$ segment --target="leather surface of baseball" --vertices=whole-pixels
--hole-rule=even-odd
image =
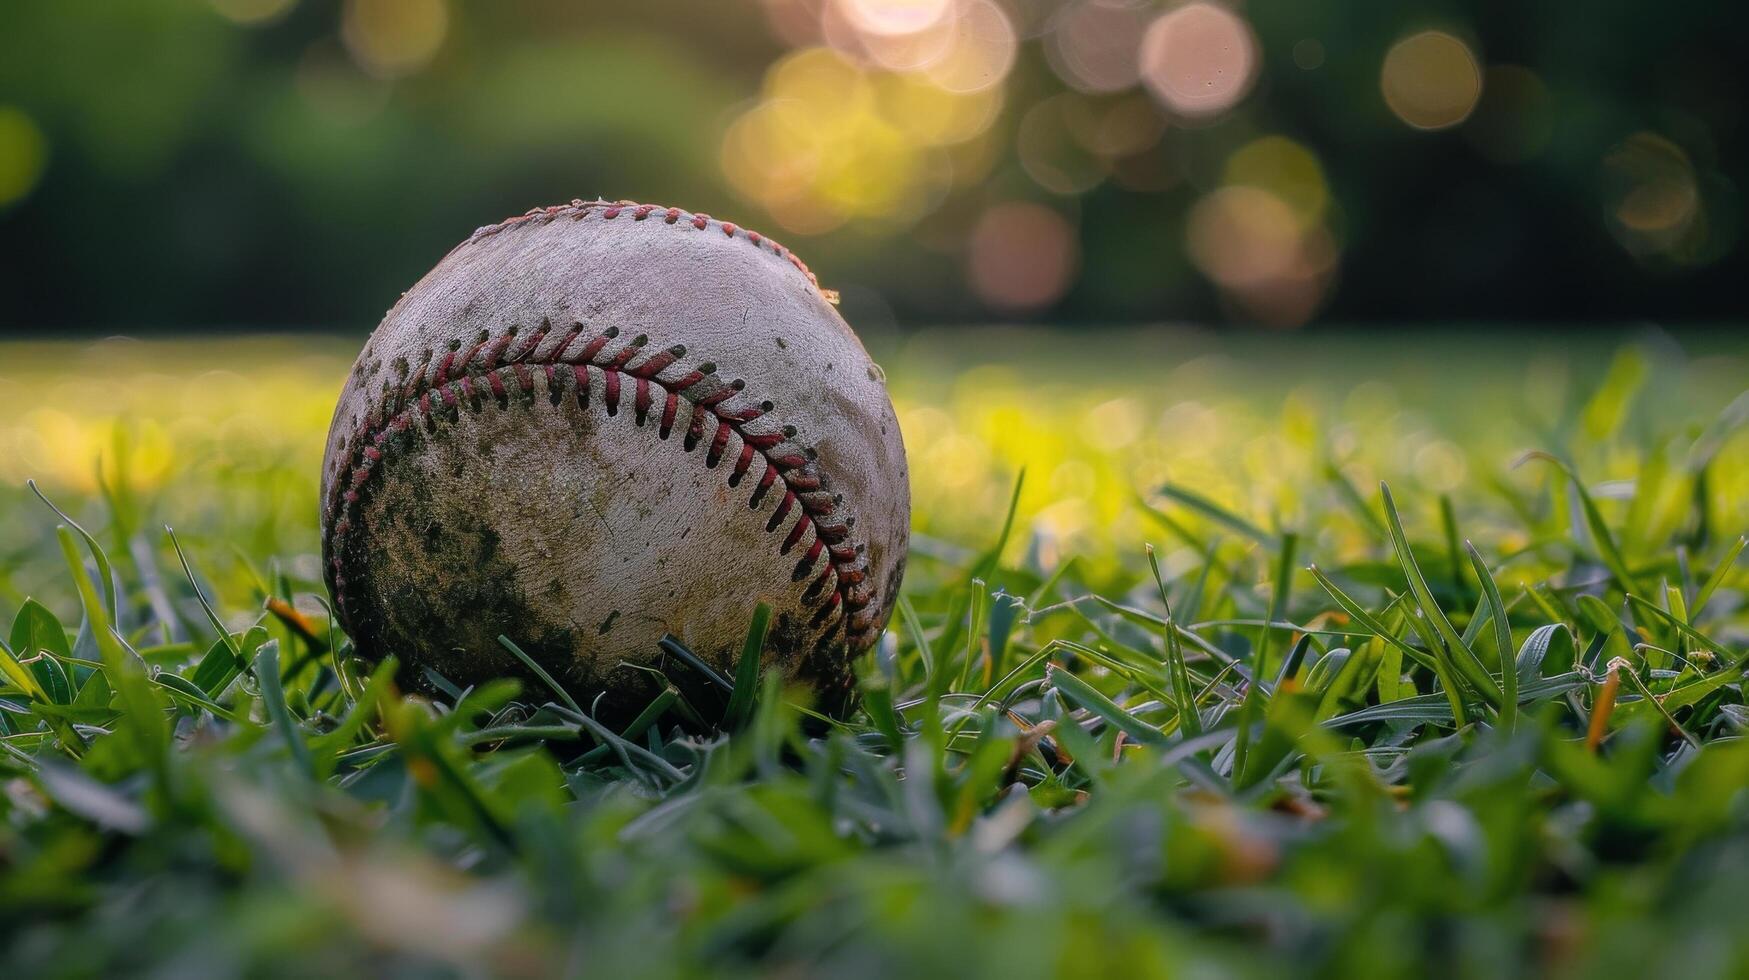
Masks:
[[[343,390],[329,436],[322,479],[324,568],[339,617],[362,655],[432,668],[459,686],[525,672],[496,639],[506,634],[587,704],[599,693],[606,711],[637,710],[657,688],[641,665],[656,665],[665,633],[730,675],[758,601],[774,607],[765,662],[818,687],[827,708],[844,705],[853,680],[850,660],[874,641],[890,616],[906,560],[910,498],[904,446],[882,375],[798,258],[757,232],[677,209],[597,201],[542,209],[475,232],[401,298],[370,338]]]

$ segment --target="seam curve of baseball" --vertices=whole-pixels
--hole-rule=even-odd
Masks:
[[[804,581],[823,555],[826,564],[803,594],[803,601],[818,606],[809,627],[844,626],[850,648],[859,649],[871,642],[877,605],[862,544],[851,537],[854,517],[844,513],[843,498],[827,489],[812,448],[795,442],[796,429],[771,422],[772,401],[732,408],[729,402],[745,388],[742,380],[723,381],[712,364],[684,365],[685,347],[651,348],[644,334],[616,346],[616,326],[587,337],[585,325],[575,322],[554,345],[547,343],[556,331],[548,320],[519,343],[515,326],[494,336],[484,331],[471,346],[455,343],[447,353],[424,362],[417,374],[398,387],[389,385],[345,445],[349,464],[338,470],[325,506],[329,521],[329,563],[336,603],[342,615],[350,615],[344,555],[362,490],[392,449],[391,440],[418,425],[434,436],[443,411],[482,410],[487,397],[507,408],[514,393],[531,408],[536,400],[536,372],[545,376],[548,399],[555,408],[570,396],[589,409],[591,373],[601,373],[601,406],[609,417],[618,414],[629,393],[636,425],[657,422],[659,438],[667,440],[673,432],[681,399],[692,406],[681,444],[686,453],[706,444],[706,468],[715,468],[726,460],[731,437],[742,443],[730,462],[729,487],[738,487],[758,461],[764,464],[748,504],[756,510],[771,492],[783,493],[765,528],[775,536],[794,512],[798,512],[779,548],[779,556],[803,549],[791,582]]]
[[[451,250],[453,252],[479,241],[517,227],[549,224],[561,218],[578,221],[597,214],[604,220],[615,220],[623,215],[640,222],[654,218],[666,225],[699,231],[718,230],[730,239],[739,239],[784,259],[805,276],[811,286],[821,291],[817,277],[795,253],[769,237],[731,222],[717,220],[707,214],[690,212],[677,208],[626,201],[616,201],[574,199],[566,204],[532,208],[523,214],[478,229]]]

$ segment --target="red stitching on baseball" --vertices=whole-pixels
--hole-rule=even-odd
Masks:
[[[720,462],[732,431],[728,420],[719,418],[717,430],[714,436],[706,457],[706,468],[715,468]]]
[[[609,337],[604,334],[593,338],[587,343],[582,351],[577,355],[576,360],[582,362],[593,362],[594,358],[609,341]]]
[[[647,419],[652,403],[649,380],[641,376],[635,377],[634,414],[636,424],[642,426]]]
[[[737,487],[739,483],[744,477],[750,466],[755,454],[755,448],[751,443],[744,440],[742,448],[729,478],[728,483],[731,488]]]
[[[804,594],[804,602],[816,603],[828,583],[833,586],[812,620],[815,627],[842,609],[847,638],[853,647],[866,646],[876,609],[860,546],[846,543],[851,521],[841,513],[841,499],[821,490],[822,480],[807,451],[785,446],[796,433],[790,426],[751,431],[748,426],[771,410],[770,402],[734,409],[723,404],[745,387],[738,381],[723,383],[709,364],[684,370],[675,379],[663,381],[658,372],[675,365],[685,348],[662,348],[636,364],[628,364],[643,348],[641,336],[607,358],[599,356],[619,331],[613,327],[591,339],[576,357],[565,353],[584,332],[580,323],[543,355],[539,349],[551,326],[545,323],[506,365],[494,366],[516,336],[508,331],[491,344],[482,339],[460,358],[460,344],[417,373],[400,389],[388,390],[356,436],[346,479],[337,479],[326,509],[333,520],[329,562],[337,607],[344,616],[349,612],[344,565],[345,540],[356,526],[349,509],[358,505],[362,488],[384,459],[388,435],[408,431],[417,417],[434,434],[439,421],[431,403],[433,391],[447,408],[480,410],[477,385],[483,382],[501,404],[508,397],[506,378],[514,378],[520,392],[532,398],[536,391],[533,366],[542,368],[553,404],[562,403],[556,366],[569,366],[580,407],[588,408],[591,366],[601,371],[606,414],[617,415],[622,374],[632,379],[637,422],[641,426],[654,404],[652,385],[663,389],[661,432],[664,439],[675,421],[680,397],[694,404],[683,447],[689,453],[702,441],[707,414],[717,425],[706,453],[706,467],[718,465],[732,433],[743,443],[727,483],[736,487],[758,455],[767,465],[751,496],[750,507],[758,508],[769,490],[782,481],[783,494],[765,529],[774,534],[797,507],[801,510],[778,549],[786,556],[813,532],[812,541],[792,574],[792,581],[803,581],[824,553],[826,566]]]
[[[765,470],[750,499],[750,508],[757,509],[762,503],[765,495],[776,481],[777,471],[775,467],[768,465]]]
[[[809,523],[805,517],[796,523],[796,526],[784,542],[780,549],[780,554],[787,554],[799,541]],[[786,502],[794,499],[793,495],[786,495]]]
[[[617,415],[620,383],[620,373],[614,369],[604,367],[604,398],[607,414],[611,416]]]
[[[659,431],[660,438],[668,439],[677,414],[678,396],[674,391],[667,391]]]
[[[767,532],[775,532],[797,501],[797,496],[786,488],[786,492],[781,500],[767,526]],[[780,554],[785,554],[793,542],[787,542]],[[804,516],[802,523],[807,522]]]

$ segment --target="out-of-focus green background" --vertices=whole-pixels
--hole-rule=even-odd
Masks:
[[[1235,320],[1293,327],[1320,319],[1390,323],[1477,318],[1550,321],[1705,320],[1735,316],[1740,275],[1745,72],[1726,3],[1622,4],[1559,0],[1535,3],[1051,0],[526,0],[7,0],[0,12],[0,332],[279,326],[364,327],[454,242],[476,226],[534,206],[594,195],[676,205],[757,226],[803,252],[860,326],[1038,318],[1059,322]]]

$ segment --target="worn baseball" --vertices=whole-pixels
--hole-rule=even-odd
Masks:
[[[327,443],[321,490],[325,572],[339,619],[363,656],[400,658],[416,684],[429,667],[458,686],[525,672],[497,639],[507,635],[585,702],[623,713],[647,702],[667,634],[724,672],[732,672],[758,602],[774,608],[763,663],[816,687],[828,708],[848,704],[854,657],[873,643],[890,617],[908,552],[909,488],[904,447],[882,374],[798,257],[768,237],[706,215],[626,202],[572,201],[477,230],[404,295],[371,336],[343,388]]]

